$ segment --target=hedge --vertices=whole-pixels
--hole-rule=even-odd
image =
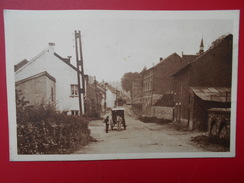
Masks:
[[[17,121],[17,142],[18,154],[69,154],[89,143],[93,139],[90,135],[90,131],[88,128],[88,121],[85,117],[79,116],[71,116],[55,111],[53,105],[47,105],[41,104],[37,106],[28,106],[26,102],[25,103],[23,98],[16,97]]]

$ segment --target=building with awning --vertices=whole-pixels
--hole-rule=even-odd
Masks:
[[[195,95],[199,97],[200,99],[204,101],[221,102],[230,102],[231,98],[230,94],[231,92],[231,88],[223,87],[191,87],[191,89]]]
[[[174,122],[176,122],[188,127],[189,130],[198,129],[202,130],[207,131],[207,109],[214,108],[229,108],[231,103],[230,99],[231,93],[232,69],[232,50],[233,48],[232,43],[233,39],[233,35],[230,34],[223,36],[214,41],[208,50],[201,54],[197,58],[187,65],[172,75],[174,79],[174,113],[173,118]]]
[[[221,109],[225,110],[229,110],[231,106],[231,88],[223,87],[190,87],[190,93],[189,114],[189,126],[193,128],[193,129],[198,128],[206,131],[208,128],[208,111],[214,108],[217,109],[221,110]]]

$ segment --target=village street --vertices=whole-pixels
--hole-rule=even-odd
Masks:
[[[145,123],[140,121],[136,119],[131,111],[128,106],[126,108],[125,117],[127,128],[126,130],[122,129],[121,131],[113,130],[109,129],[109,133],[105,133],[105,125],[101,120],[97,120],[90,122],[89,128],[91,131],[91,136],[95,138],[98,142],[93,142],[76,152],[78,154],[86,154],[121,153],[146,153],[169,152],[202,152],[207,150],[194,146],[193,142],[190,141],[191,137],[193,137],[202,134],[198,132],[176,131],[172,124],[165,124],[165,125],[153,123]]]

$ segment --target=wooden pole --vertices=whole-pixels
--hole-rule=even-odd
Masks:
[[[77,69],[77,73],[78,89],[79,103],[79,107],[80,115],[82,115],[82,110],[81,99],[80,84],[80,74],[79,71],[80,73],[79,64],[80,60],[79,62],[78,47],[78,45],[77,40],[79,36],[79,34],[76,30],[75,32],[75,43],[76,57]]]
[[[84,78],[84,74],[83,59],[82,48],[81,39],[81,35],[79,30],[79,41],[80,55],[80,64],[82,75],[82,88],[84,89],[83,93],[85,94],[85,87]]]
[[[82,53],[81,36],[80,31],[75,31],[75,47],[76,53],[77,69],[77,73],[78,87],[79,103],[80,116],[81,114],[82,116],[82,102],[81,93],[83,93],[83,98],[85,95],[85,86],[84,75],[83,60]],[[82,88],[81,90],[81,85],[80,81],[82,78]],[[84,104],[84,114],[85,112],[85,102]],[[84,102],[84,97],[83,100]],[[81,79],[80,77],[81,75]]]
[[[98,114],[99,109],[98,102],[97,89],[97,85],[96,76],[95,78],[95,82],[94,80],[95,87],[95,91],[96,105],[96,111]]]

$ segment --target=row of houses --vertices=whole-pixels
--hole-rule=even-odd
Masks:
[[[71,63],[70,57],[64,58],[62,57],[54,51],[55,47],[55,43],[49,43],[48,48],[44,50],[30,61],[24,60],[15,65],[14,69],[15,71],[15,82],[16,90],[20,91],[27,102],[31,105],[37,105],[41,103],[50,104],[54,105],[58,111],[61,111],[70,115],[80,115],[79,98],[79,92],[81,92],[81,103],[82,113],[91,116],[98,116],[101,112],[105,112],[106,109],[114,107],[120,92],[115,88],[105,82],[99,82],[93,77],[84,74],[84,89],[78,89],[77,72],[81,78],[83,74],[73,65]]]
[[[220,112],[220,115],[226,116],[226,111],[230,112],[230,108],[232,69],[232,44],[233,36],[230,34],[221,37],[214,41],[208,50],[204,51],[203,39],[201,40],[199,52],[193,55],[188,55],[182,54],[180,57],[176,52],[165,58],[160,58],[158,64],[148,69],[144,69],[137,78],[133,80],[132,87],[132,106],[134,110],[138,115],[145,116],[162,118],[174,121],[182,124],[186,126],[191,130],[198,129],[211,131],[215,125],[215,130],[220,131],[223,118],[229,125],[229,112],[227,115],[228,119],[223,117],[219,121],[217,116],[210,121],[209,120],[210,111]],[[216,124],[213,124],[214,119]]]

